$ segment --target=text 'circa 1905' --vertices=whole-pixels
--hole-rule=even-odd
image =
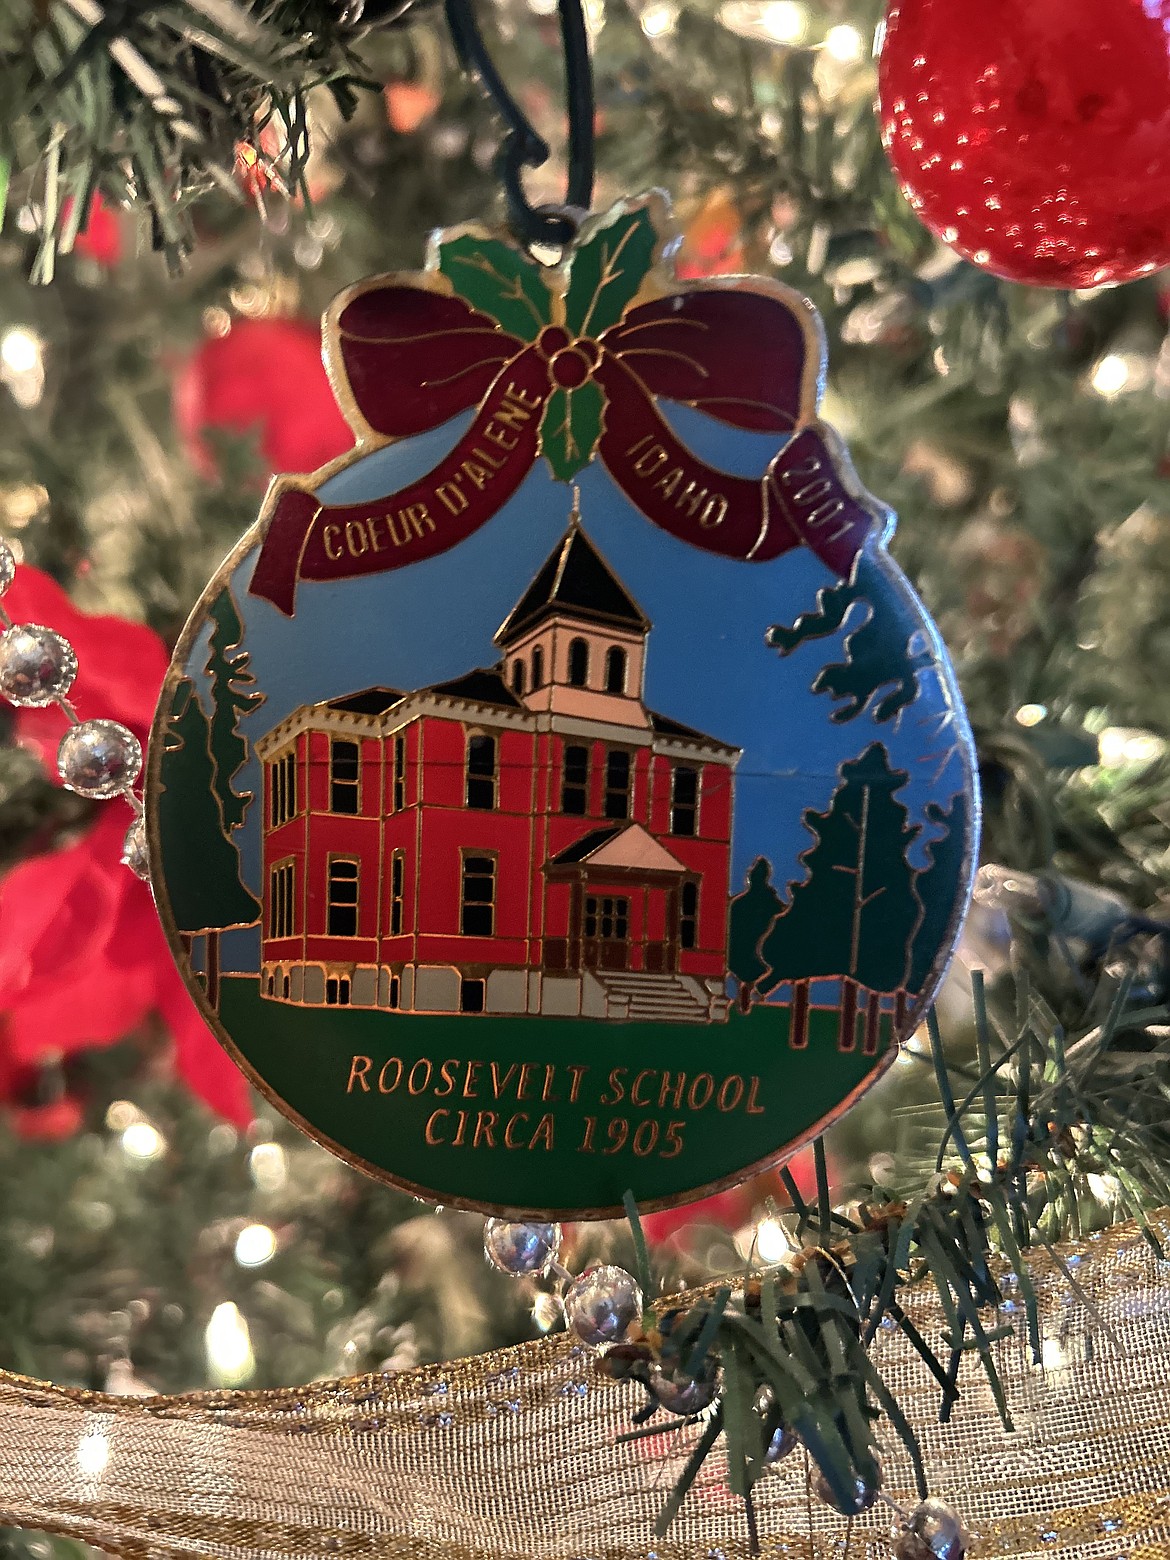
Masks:
[[[618,1066],[607,1071],[584,1064],[521,1063],[449,1058],[436,1062],[424,1056],[411,1061],[394,1055],[379,1064],[372,1057],[355,1052],[350,1059],[345,1092],[350,1095],[412,1096],[446,1102],[431,1109],[422,1130],[427,1146],[481,1149],[553,1149],[559,1145],[556,1105],[595,1106],[603,1115],[573,1113],[577,1152],[615,1154],[627,1148],[639,1157],[673,1158],[683,1151],[687,1117],[702,1111],[761,1116],[760,1076]],[[652,1112],[680,1112],[680,1118],[662,1122]],[[618,1107],[643,1115],[614,1114]]]

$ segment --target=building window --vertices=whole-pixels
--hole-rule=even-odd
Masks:
[[[679,933],[680,946],[684,949],[694,949],[697,945],[697,926],[699,885],[694,880],[683,883],[681,891]]]
[[[389,934],[393,936],[400,935],[402,931],[403,915],[404,859],[402,851],[394,851],[391,858],[390,893]]]
[[[349,1006],[351,999],[351,981],[349,976],[331,976],[326,978],[325,989],[325,997],[326,1005],[335,1006]]]
[[[359,864],[355,859],[333,857],[328,860],[327,895],[327,936],[356,936],[358,929],[358,906]]]
[[[399,735],[394,738],[393,747],[392,791],[392,809],[395,813],[404,809],[406,801],[406,740],[404,735]]]
[[[699,781],[698,771],[691,766],[675,765],[672,772],[671,811],[670,832],[677,836],[695,836],[697,832]]]
[[[627,665],[627,656],[625,650],[613,645],[607,651],[605,665],[605,685],[607,693],[622,694],[626,691]]]
[[[514,694],[523,695],[525,688],[525,665],[522,659],[517,658],[513,663],[512,672],[512,687]]]
[[[460,1011],[466,1013],[484,1013],[486,1002],[486,981],[482,978],[471,978],[463,976],[460,985]]]
[[[568,680],[572,686],[583,687],[587,684],[589,664],[589,646],[583,638],[575,638],[569,644]]]
[[[493,856],[466,853],[462,856],[461,871],[461,934],[469,936],[491,937],[494,931],[494,907],[496,883],[496,861]]]
[[[295,930],[295,863],[291,859],[271,868],[269,884],[269,922],[268,933],[271,938],[293,937]]]
[[[543,649],[539,646],[535,646],[532,653],[532,689],[536,690],[543,685],[544,680]]]
[[[496,738],[482,734],[469,734],[467,742],[466,771],[466,806],[473,809],[490,810],[496,806]]]
[[[355,815],[359,813],[360,765],[360,750],[358,742],[334,738],[330,745],[330,810],[335,813]]]
[[[397,974],[391,974],[388,983],[388,1005],[390,1009],[396,1010],[400,1007],[401,997],[401,977]]]
[[[270,766],[270,826],[275,828],[296,816],[298,808],[297,791],[296,758],[295,750],[290,750],[274,760]]]
[[[564,748],[564,763],[562,780],[561,813],[574,816],[584,816],[588,809],[589,751],[585,745],[569,745]]]
[[[585,900],[584,933],[586,938],[598,938],[602,940],[623,942],[628,939],[629,923],[629,900],[624,897],[598,896],[587,896]]]
[[[605,817],[611,819],[626,819],[629,815],[631,770],[630,755],[626,750],[612,749],[607,753],[605,776]]]

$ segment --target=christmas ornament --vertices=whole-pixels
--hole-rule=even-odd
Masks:
[[[558,1224],[526,1224],[490,1219],[485,1222],[484,1247],[486,1256],[500,1271],[513,1276],[546,1274],[557,1260],[562,1238],[562,1230]]]
[[[643,1306],[643,1293],[634,1278],[620,1267],[599,1264],[568,1285],[563,1297],[567,1325],[580,1341],[593,1348],[622,1341],[641,1317]]]
[[[73,252],[84,256],[107,268],[114,267],[121,259],[124,251],[123,220],[118,207],[107,204],[96,192],[90,202],[88,216],[73,245]]]
[[[272,470],[312,470],[349,449],[353,437],[337,406],[321,361],[318,331],[303,321],[283,318],[235,319],[226,335],[206,338],[178,372],[174,388],[175,421],[191,461],[206,477],[214,478],[217,466],[205,434],[218,429],[241,435],[257,432],[262,454]]]
[[[919,1504],[910,1515],[904,1530],[895,1540],[894,1549],[895,1560],[965,1560],[971,1540],[958,1515],[949,1505],[935,1498],[929,1498]]]
[[[61,779],[68,789],[91,799],[105,800],[136,784],[142,766],[142,748],[136,736],[116,721],[97,719],[79,723],[71,728],[62,739],[58,749],[58,768]]]
[[[877,1499],[881,1484],[880,1468],[875,1464],[874,1477],[867,1479],[859,1473],[855,1475],[849,1493],[843,1496],[836,1491],[820,1467],[816,1467],[812,1474],[811,1485],[813,1493],[823,1502],[843,1515],[850,1516],[857,1515],[869,1509]]]
[[[1129,280],[1170,264],[1170,60],[1166,45],[1170,0],[1038,0],[1023,7],[1006,0],[892,0],[878,67],[883,139],[903,190],[925,224],[968,259],[1005,278],[1037,285],[1084,288]]]
[[[36,624],[17,624],[7,629],[0,638],[0,693],[13,704],[34,707],[55,703],[67,695],[77,673],[76,656],[67,641],[53,630]]]
[[[437,236],[425,272],[372,279],[345,292],[327,315],[324,354],[358,447],[312,476],[277,480],[257,524],[214,578],[180,640],[152,734],[149,794],[152,877],[176,957],[211,1024],[269,1098],[342,1156],[410,1191],[513,1219],[620,1215],[626,1189],[648,1210],[721,1188],[796,1151],[884,1068],[928,1004],[952,948],[968,894],[976,819],[971,743],[952,675],[928,618],[884,549],[893,516],[861,488],[835,435],[815,415],[825,347],[812,306],[776,283],[749,278],[681,285],[669,266],[674,236],[663,197],[650,194],[587,221],[554,269],[479,227]]]
[[[4,542],[0,540],[0,597],[4,596],[14,581],[16,570],[16,560],[12,549]]]
[[[650,1370],[649,1389],[663,1409],[672,1414],[688,1417],[700,1412],[713,1402],[719,1391],[719,1376],[714,1362],[708,1358],[702,1371],[696,1376],[688,1375],[677,1361],[670,1364],[656,1363]]]

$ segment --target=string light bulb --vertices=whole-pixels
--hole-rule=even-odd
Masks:
[[[796,1248],[788,1232],[779,1220],[770,1216],[762,1220],[756,1228],[756,1249],[761,1260],[766,1263],[779,1262],[792,1253]]]
[[[166,1151],[166,1141],[153,1125],[144,1120],[136,1120],[126,1127],[121,1136],[122,1147],[126,1154],[133,1158],[145,1161],[152,1161],[161,1157]]]
[[[864,54],[864,40],[862,34],[854,27],[848,24],[838,24],[829,29],[824,41],[825,50],[834,60],[842,64],[850,64],[859,62]]]
[[[234,1302],[224,1301],[216,1306],[205,1330],[205,1351],[210,1374],[218,1385],[235,1386],[248,1380],[254,1372],[255,1362],[247,1320]]]
[[[255,1223],[245,1226],[239,1233],[235,1243],[234,1254],[237,1264],[244,1267],[258,1267],[267,1263],[275,1254],[277,1247],[276,1237],[272,1229],[265,1224]]]

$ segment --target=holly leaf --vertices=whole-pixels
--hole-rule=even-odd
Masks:
[[[477,404],[504,364],[523,349],[523,341],[502,331],[494,320],[471,307],[467,301],[408,285],[370,286],[347,303],[336,322],[336,338],[350,392],[369,426],[390,437],[405,437],[439,425],[458,413]]]
[[[570,263],[570,278],[565,300],[566,328],[572,336],[596,336],[619,321],[626,307],[637,293],[650,266],[658,237],[647,211],[641,209],[632,213],[622,213],[592,234],[574,253]]]
[[[603,430],[605,403],[604,393],[594,381],[589,380],[577,387],[554,389],[547,402],[540,429],[540,448],[555,478],[564,481],[569,480],[591,460]]]
[[[551,321],[551,300],[539,269],[514,249],[502,242],[463,235],[440,245],[440,269],[450,280],[457,294],[499,324],[504,330],[530,344]]]
[[[820,365],[815,340],[796,310],[781,298],[744,289],[711,287],[670,295],[634,309],[605,335],[605,345],[632,368],[652,395],[683,402],[731,426],[757,432],[791,432],[816,391],[810,374]]]

